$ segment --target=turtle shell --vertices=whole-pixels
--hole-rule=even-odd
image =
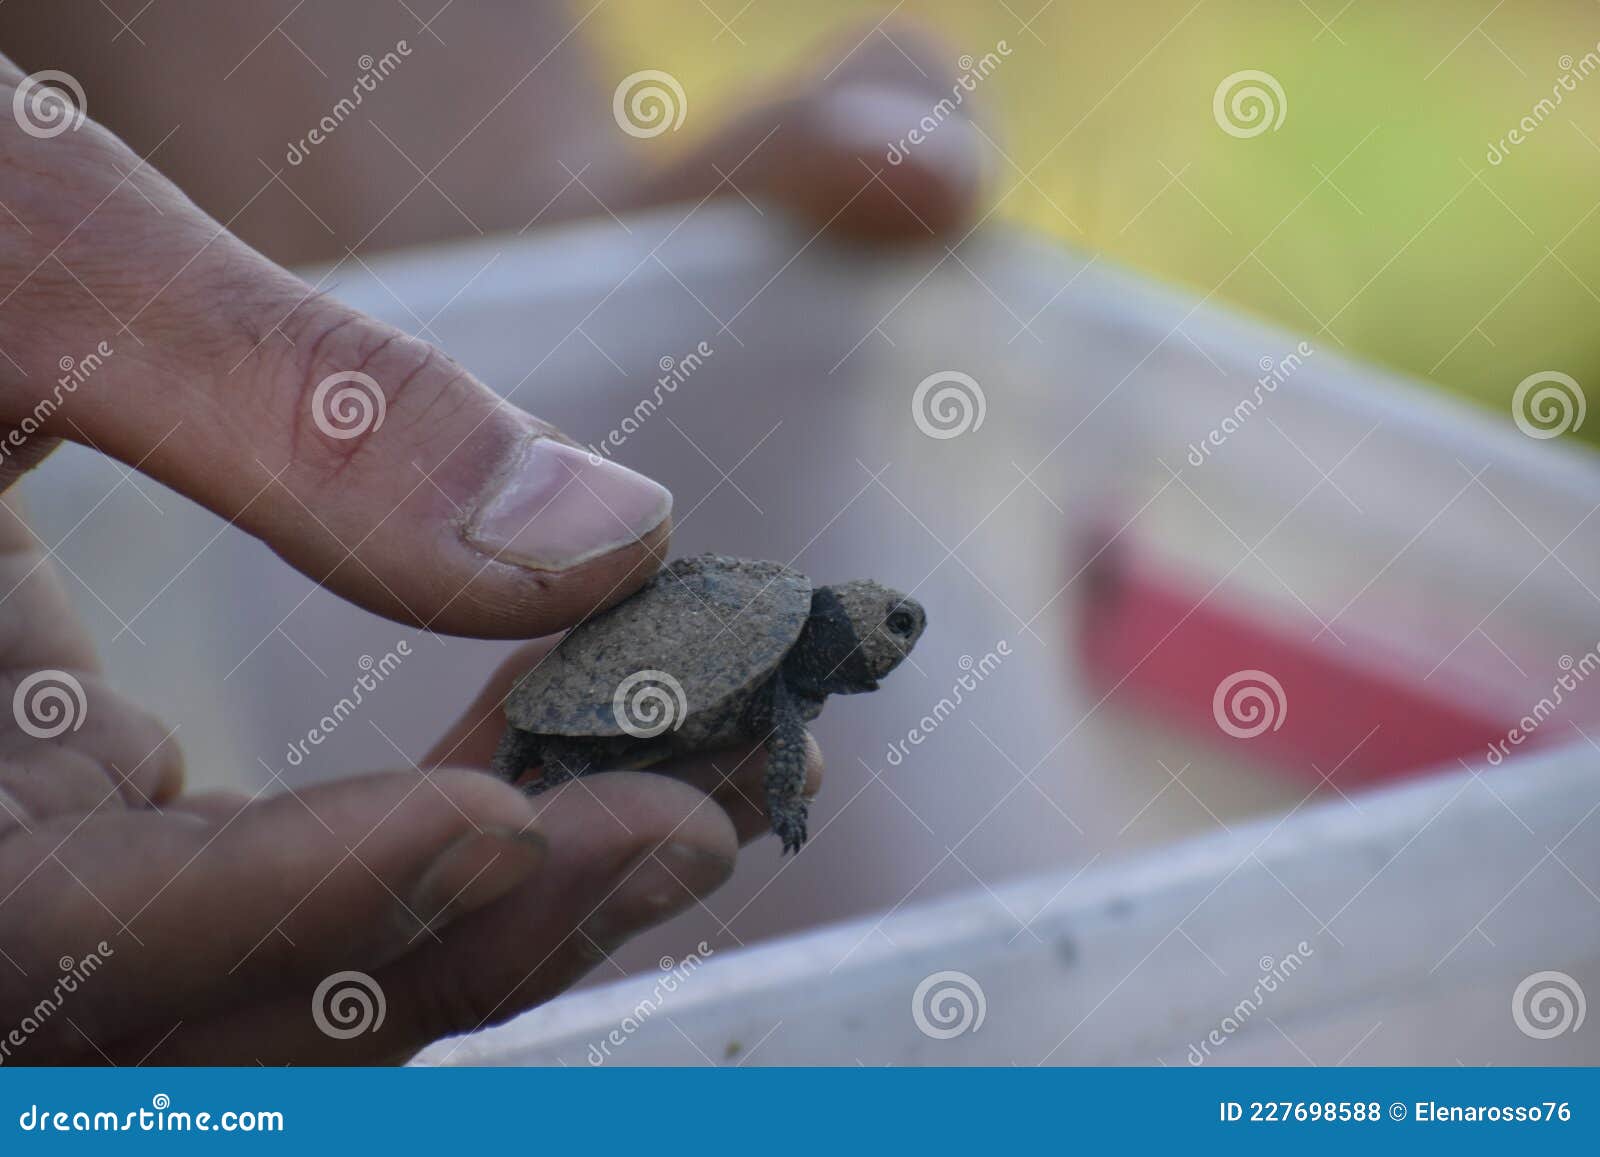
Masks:
[[[593,737],[660,734],[755,687],[769,677],[798,638],[810,612],[812,585],[808,576],[777,563],[706,555],[673,560],[634,596],[576,626],[544,660],[522,676],[505,702],[508,721],[519,729],[540,734]]]

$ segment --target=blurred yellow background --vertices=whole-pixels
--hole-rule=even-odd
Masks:
[[[1509,416],[1512,391],[1530,373],[1564,371],[1595,394],[1600,281],[1600,67],[1600,6],[1584,0],[1501,3],[1454,0],[1160,0],[1070,5],[1064,0],[912,0],[893,7],[854,0],[657,2],[613,0],[593,15],[609,69],[665,68],[682,82],[701,128],[776,75],[817,63],[824,73],[860,36],[894,35],[896,22],[871,31],[886,14],[924,24],[947,39],[952,59],[994,52],[1002,39],[1011,52],[977,87],[997,145],[991,152],[995,217],[1029,226],[1295,328],[1319,343],[1432,380]],[[1224,78],[1245,69],[1269,72],[1285,94],[1282,125],[1247,138],[1221,130],[1212,99]],[[1590,418],[1575,433],[1600,443],[1600,418]],[[1505,143],[1526,117],[1522,143]]]

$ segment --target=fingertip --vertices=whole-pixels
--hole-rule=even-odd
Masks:
[[[811,182],[795,190],[795,195],[810,198],[810,212],[837,214],[831,227],[862,238],[889,240],[925,238],[948,233],[967,225],[976,214],[986,173],[982,135],[964,112],[957,111],[940,120],[933,132],[921,130],[931,108],[927,93],[897,84],[859,81],[843,84],[809,101],[801,129],[814,137],[826,171],[837,175],[832,182]]]
[[[163,733],[142,763],[150,770],[148,784],[142,788],[143,798],[135,802],[161,806],[177,798],[182,794],[187,778],[187,767],[184,753],[175,736],[175,730],[166,729],[152,717],[151,723]],[[130,780],[140,775],[140,770],[136,768],[127,773]]]
[[[558,572],[523,566],[501,557],[485,556],[488,560],[452,600],[444,606],[432,627],[443,632],[492,638],[529,638],[561,631],[589,615],[619,603],[648,581],[665,562],[672,530],[670,512],[651,529],[601,554]]]
[[[805,735],[805,779],[802,791],[807,800],[814,798],[820,790],[823,782],[825,767],[825,760],[820,746],[808,729]]]
[[[673,843],[695,848],[707,856],[732,864],[740,846],[732,821],[725,811],[695,786],[672,777],[651,772],[618,771],[586,775],[531,798],[530,803],[536,812],[534,826],[551,838],[558,850],[567,845],[563,832],[580,833],[587,844],[608,844],[633,857],[655,846]]]
[[[595,452],[539,430],[514,448],[486,483],[463,527],[467,543],[499,561],[534,571],[568,574],[586,563],[638,542],[666,522],[672,509],[672,495],[662,484]]]

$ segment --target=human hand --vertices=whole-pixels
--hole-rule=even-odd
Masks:
[[[650,206],[720,196],[788,210],[807,233],[824,230],[866,242],[959,240],[978,215],[984,169],[1003,155],[985,139],[980,98],[956,88],[958,51],[910,19],[872,17],[815,46],[801,67],[716,101],[691,81],[683,132],[635,140],[614,120],[613,96],[621,77],[580,12],[567,2],[448,7],[421,30],[406,7],[370,0],[296,7],[278,37],[260,5],[247,0],[155,5],[140,14],[138,52],[104,51],[90,31],[108,14],[90,0],[44,5],[0,5],[0,41],[26,60],[72,73],[110,126],[157,162],[198,203],[276,260],[296,263],[348,261],[351,254],[485,233],[520,233],[570,219]],[[351,93],[350,64],[401,40],[409,52],[337,130],[303,151],[308,132]],[[938,129],[891,159],[932,115]]]
[[[427,766],[448,760],[449,769],[372,774],[268,799],[182,795],[182,761],[167,730],[99,680],[93,652],[53,579],[44,548],[8,498],[0,514],[0,687],[20,691],[0,733],[0,1060],[323,1062],[401,1059],[432,1038],[504,1017],[562,990],[620,940],[696,901],[727,878],[739,840],[761,830],[758,758],[684,770],[730,805],[727,812],[689,785],[660,775],[602,775],[536,802],[482,774],[509,665]],[[668,537],[670,498],[658,484],[565,445],[558,433],[500,399],[437,350],[315,294],[198,211],[171,185],[92,121],[60,133],[45,117],[0,119],[0,230],[0,424],[7,482],[64,438],[82,442],[168,484],[257,536],[313,579],[365,608],[437,631],[505,638],[548,634],[633,591],[656,567]],[[312,1015],[310,996],[324,978],[347,969],[367,973],[387,998],[383,1026],[346,1040],[328,1034]],[[25,77],[0,59],[0,100],[8,104]],[[329,379],[364,394],[365,411],[322,386]],[[68,690],[50,714],[50,683]]]
[[[852,28],[816,53],[814,62],[741,103],[745,108],[689,151],[644,174],[627,167],[602,186],[601,200],[616,208],[732,195],[779,204],[808,226],[867,243],[960,239],[977,215],[985,172],[986,146],[971,103],[945,114],[955,87],[950,47],[912,21],[890,18]],[[919,146],[897,149],[935,111],[942,112],[936,132],[924,132]]]

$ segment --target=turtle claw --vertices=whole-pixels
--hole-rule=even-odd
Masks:
[[[781,839],[783,853],[798,853],[807,840],[808,836],[805,810],[798,808],[792,808],[774,812],[771,822],[771,830]]]

